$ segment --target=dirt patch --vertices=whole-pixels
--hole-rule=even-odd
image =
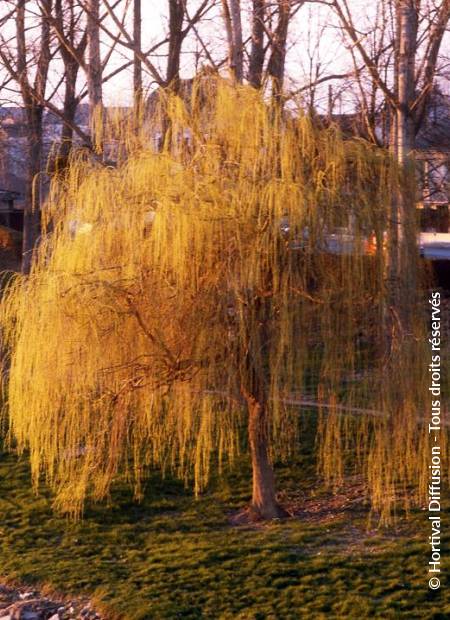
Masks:
[[[322,493],[316,496],[306,495],[305,493],[293,491],[279,493],[278,500],[284,507],[291,517],[303,520],[312,523],[325,524],[337,519],[350,511],[353,516],[368,513],[369,507],[366,497],[365,488],[361,480],[357,479],[346,483],[345,487],[337,492]]]
[[[257,526],[267,522],[261,515],[250,506],[242,509],[236,513],[231,514],[229,520],[231,525],[238,526],[246,525]],[[293,516],[280,505],[278,508],[278,516],[270,519],[271,522],[283,520]]]
[[[0,583],[0,620],[108,620],[107,615],[102,615],[94,609],[90,600],[83,598],[62,597],[43,588],[39,590],[10,583]]]
[[[273,519],[265,522],[250,506],[230,515],[229,520],[230,524],[236,526],[264,527],[266,523],[287,519],[298,519],[313,524],[326,524],[338,519],[350,512],[352,516],[364,514],[368,514],[369,508],[365,497],[364,486],[359,479],[346,484],[345,488],[337,493],[322,493],[316,496],[299,491],[283,491],[277,494],[277,500],[282,508],[283,512],[279,519]]]

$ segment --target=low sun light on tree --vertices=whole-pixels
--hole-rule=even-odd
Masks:
[[[157,153],[147,127],[139,139],[133,134],[134,151],[115,168],[107,168],[84,156],[74,156],[71,166],[56,179],[44,214],[47,228],[30,276],[16,276],[5,291],[1,319],[10,354],[7,408],[11,443],[21,450],[29,448],[35,484],[43,475],[56,491],[56,505],[79,516],[86,497],[105,498],[116,475],[125,471],[138,489],[148,466],[173,471],[200,491],[206,486],[212,462],[230,463],[247,442],[253,467],[252,516],[270,518],[285,514],[276,497],[273,461],[288,458],[302,440],[297,428],[303,412],[284,404],[291,395],[315,394],[328,408],[323,410],[317,446],[319,469],[335,486],[341,482],[348,467],[363,474],[374,507],[386,516],[393,507],[396,488],[414,483],[422,494],[427,476],[418,456],[424,448],[417,422],[425,392],[420,341],[412,339],[391,351],[391,360],[383,357],[381,316],[386,305],[385,264],[383,238],[390,201],[401,176],[388,154],[357,139],[344,139],[336,127],[318,128],[308,117],[295,117],[265,103],[261,95],[247,87],[234,87],[218,79],[196,83],[188,105],[169,95],[164,103],[165,143]],[[343,416],[336,404],[372,406],[379,416]],[[350,251],[330,249],[340,238],[335,232],[351,225]],[[374,255],[364,251],[371,236],[378,240]],[[421,330],[419,316],[413,329]],[[401,377],[394,371],[402,363]]]

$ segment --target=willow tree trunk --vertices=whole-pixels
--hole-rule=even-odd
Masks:
[[[268,433],[267,414],[265,404],[259,399],[243,390],[244,397],[246,401],[248,410],[248,430],[252,467],[252,490],[251,511],[255,517],[268,520],[287,516],[286,512],[278,503],[276,499],[275,477],[273,467],[270,460],[268,448]]]

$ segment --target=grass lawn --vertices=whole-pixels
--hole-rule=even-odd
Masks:
[[[309,455],[289,468],[281,466],[277,468],[279,487],[300,506],[298,518],[264,525],[231,527],[228,516],[248,501],[250,470],[245,458],[234,471],[212,481],[209,492],[198,500],[176,480],[163,480],[155,473],[149,479],[143,502],[136,505],[127,486],[117,483],[109,506],[88,506],[83,523],[73,524],[53,514],[48,493],[32,495],[26,459],[0,453],[0,575],[32,585],[45,583],[62,592],[93,594],[114,612],[128,619],[278,619],[282,620],[334,618],[450,618],[450,598],[445,582],[438,593],[428,591],[427,565],[429,558],[427,512],[418,511],[398,520],[397,525],[388,530],[369,529],[366,510],[356,493],[334,497],[313,487],[314,469]],[[443,554],[445,575],[445,556],[450,557],[449,545]]]

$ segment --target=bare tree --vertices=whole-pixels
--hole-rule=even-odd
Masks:
[[[265,0],[252,0],[252,21],[251,50],[249,62],[248,80],[251,85],[256,88],[261,88],[262,82],[265,54],[265,41],[264,37],[265,33],[266,5]]]
[[[40,235],[40,203],[41,199],[40,176],[43,154],[43,115],[45,107],[47,80],[52,56],[50,23],[47,17],[52,8],[52,0],[41,0],[37,8],[37,15],[32,16],[33,25],[38,28],[38,35],[30,46],[29,32],[30,26],[27,19],[26,0],[18,0],[15,11],[10,15],[15,17],[16,47],[9,45],[2,34],[0,42],[0,59],[5,69],[18,85],[27,121],[27,168],[22,257],[22,270],[27,274],[30,269],[33,250]]]
[[[227,37],[228,47],[228,60],[230,72],[233,78],[239,83],[243,81],[244,70],[243,66],[244,48],[242,29],[242,22],[240,0],[222,0],[223,16]]]
[[[55,0],[54,15],[50,15],[52,26],[60,43],[60,52],[64,67],[64,93],[61,144],[57,155],[53,163],[53,168],[57,170],[65,166],[72,147],[76,112],[80,99],[76,89],[77,80],[80,68],[86,69],[85,52],[88,40],[87,31],[80,23],[82,18],[81,11],[77,9],[76,0]]]
[[[185,12],[184,7],[186,3],[182,0],[169,0],[169,34],[166,79],[166,85],[177,92],[179,87],[181,50],[185,35],[183,27]]]
[[[87,27],[88,49],[87,79],[89,98],[90,122],[91,130],[94,130],[95,117],[101,110],[103,102],[102,89],[102,64],[100,50],[100,7],[99,0],[87,0],[88,11],[87,12]]]
[[[438,8],[427,15],[428,24],[421,28],[420,4],[415,0],[399,0],[395,3],[389,1],[386,8],[391,11],[394,28],[394,39],[392,43],[393,61],[383,76],[378,56],[371,54],[365,43],[365,38],[357,28],[347,0],[334,0],[331,4],[338,16],[344,30],[360,60],[364,63],[375,89],[382,93],[387,107],[390,111],[390,148],[395,155],[403,172],[404,180],[397,195],[393,200],[389,223],[387,280],[391,305],[401,317],[405,329],[409,330],[408,311],[415,286],[414,264],[415,242],[414,232],[415,210],[415,201],[413,169],[415,138],[423,119],[424,111],[435,77],[439,52],[446,26],[450,18],[450,0],[444,0]],[[423,48],[421,64],[417,62],[419,47]]]
[[[142,33],[141,0],[133,0],[133,39],[135,48],[133,51],[133,82],[134,104],[135,110],[139,110],[142,102],[143,90],[142,65],[141,57],[142,53],[142,46],[141,37]]]
[[[289,22],[291,17],[292,0],[277,0],[277,16],[278,20],[275,30],[272,35],[270,43],[271,51],[267,69],[267,73],[272,82],[272,90],[275,97],[280,97],[283,87],[285,70],[286,52],[287,39]]]
[[[188,2],[181,0],[168,0],[169,25],[167,34],[159,41],[146,50],[141,49],[140,35],[136,36],[139,18],[139,6],[137,9],[136,18],[133,19],[133,34],[129,32],[125,24],[127,5],[123,15],[119,16],[116,9],[118,2],[113,4],[107,0],[103,0],[103,5],[113,26],[106,24],[104,19],[93,10],[86,0],[78,0],[90,18],[96,23],[98,27],[113,43],[131,51],[133,55],[133,62],[137,72],[147,71],[153,82],[162,87],[167,87],[176,84],[179,79],[180,63],[183,43],[190,32],[209,10],[213,3],[209,0],[203,0],[191,16],[188,12]],[[165,71],[162,71],[152,59],[152,55],[167,45],[167,60]],[[136,10],[136,3],[133,8]]]

